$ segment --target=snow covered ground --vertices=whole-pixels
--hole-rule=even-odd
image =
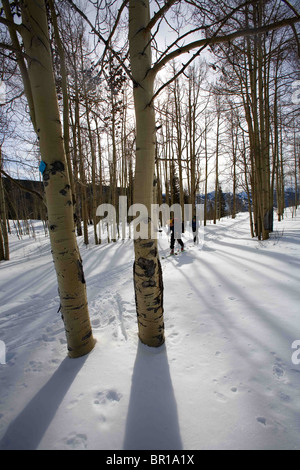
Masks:
[[[131,240],[85,248],[79,239],[84,266],[93,332],[97,340],[96,348],[87,356],[77,359],[66,358],[66,342],[60,314],[55,275],[49,245],[41,226],[37,226],[36,239],[25,237],[20,241],[11,234],[11,261],[0,263],[0,339],[6,346],[6,364],[0,364],[0,449],[103,449],[110,450],[133,449],[300,449],[300,360],[300,355],[292,347],[293,342],[300,339],[299,303],[300,291],[300,217],[293,218],[287,210],[285,221],[276,224],[271,240],[262,243],[250,238],[248,214],[239,214],[236,220],[226,219],[206,227],[204,245],[195,247],[188,240],[186,253],[162,260],[165,290],[165,310],[166,344],[158,349],[148,348],[138,342],[132,275],[133,251]],[[168,253],[168,238],[162,233],[159,243],[161,255]]]

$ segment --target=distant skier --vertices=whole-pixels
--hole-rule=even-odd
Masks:
[[[171,235],[170,246],[170,250],[171,248],[170,254],[174,254],[175,239],[177,241],[181,247],[181,251],[185,250],[184,249],[184,244],[182,240],[181,239],[181,235],[183,231],[183,229],[184,223],[180,224],[179,220],[177,219],[171,218],[170,220],[170,224],[169,226]],[[180,231],[180,226],[178,225],[181,225],[181,229]]]
[[[199,223],[197,223],[197,221],[196,216],[193,216],[192,221],[192,228],[194,239],[194,243],[198,242],[197,241],[198,233],[198,229]]]

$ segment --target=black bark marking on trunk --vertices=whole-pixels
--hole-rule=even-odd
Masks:
[[[136,272],[135,271],[135,276],[142,277],[144,277],[144,274],[142,273],[143,274]]]
[[[152,260],[148,260],[145,258],[140,257],[138,260],[138,265],[144,272],[144,274],[145,276],[150,278],[154,276],[155,272],[155,262]]]
[[[86,305],[84,304],[84,303],[77,306],[69,308],[69,311],[75,311],[80,310]]]
[[[53,225],[49,225],[51,226],[49,227],[52,232],[56,230],[55,229],[58,227],[56,225],[52,224]]]
[[[158,258],[158,265],[159,281],[160,299],[161,306],[163,307],[163,303],[164,287],[163,282],[162,269],[160,260]]]
[[[135,268],[136,264],[134,261],[133,266],[133,280],[134,286],[135,300],[135,304],[137,308],[137,294],[136,277],[136,272]]]
[[[63,298],[63,300],[67,300],[66,301],[70,300],[74,300],[76,297],[77,296],[73,296],[68,294],[69,295],[65,295]]]
[[[69,188],[70,190],[70,185],[68,184],[66,184],[64,188],[58,192],[62,195],[65,196],[69,193],[68,192]]]
[[[156,313],[160,310],[160,306],[156,307],[157,308],[153,307],[147,308],[147,311],[151,312],[151,310],[154,314]]]
[[[47,184],[48,186],[48,180],[50,179],[50,175],[49,170],[45,170],[43,173],[43,179],[45,187]]]
[[[150,254],[154,257],[156,258],[157,257],[157,253],[158,253],[156,246],[154,249],[150,251]]]
[[[164,342],[165,341],[164,336],[165,335],[161,334],[159,335],[153,336],[154,339],[157,339],[158,345],[159,346],[161,346]]]
[[[84,275],[83,268],[82,264],[80,260],[78,260],[77,263],[78,273],[78,277],[81,283],[85,284],[85,279]]]
[[[147,280],[149,281],[144,281],[142,284],[143,287],[145,288],[150,287],[154,287],[156,286],[156,282],[152,280]]]
[[[143,248],[151,248],[153,246],[154,242],[155,241],[152,241],[144,243],[141,244]]]
[[[43,180],[44,182],[50,180],[51,175],[55,175],[58,172],[64,172],[65,168],[63,163],[60,161],[55,161],[48,166],[47,164],[47,167],[43,173]]]
[[[63,172],[65,168],[63,163],[60,161],[55,161],[49,166],[51,166],[51,170],[50,170],[52,174],[56,174],[56,172]]]
[[[92,330],[90,330],[87,335],[84,336],[80,339],[83,341],[84,341],[90,338],[92,334]]]

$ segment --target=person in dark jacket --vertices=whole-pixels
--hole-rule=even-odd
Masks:
[[[197,240],[198,230],[198,224],[196,218],[196,216],[193,216],[192,221],[192,229],[194,238],[194,242],[195,244]]]
[[[181,234],[178,229],[178,220],[173,218],[171,218],[169,227],[170,227],[171,238],[170,243],[170,247],[171,251],[170,254],[174,254],[175,239],[177,241],[181,247],[181,251],[185,250],[184,249],[184,244],[182,240],[181,239]],[[182,222],[182,228],[181,232],[183,232],[183,226],[184,224]]]

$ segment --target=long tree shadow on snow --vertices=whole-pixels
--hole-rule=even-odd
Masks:
[[[132,385],[127,418],[123,449],[128,450],[182,450],[183,448],[179,426],[177,408],[169,369],[166,346],[164,345],[157,349],[147,347],[139,342],[135,364],[132,379]]]
[[[87,356],[75,359],[65,358],[50,379],[32,399],[27,405],[9,426],[4,436],[0,442],[0,450],[36,450],[40,443],[57,410],[62,402],[66,394],[86,360]]]

